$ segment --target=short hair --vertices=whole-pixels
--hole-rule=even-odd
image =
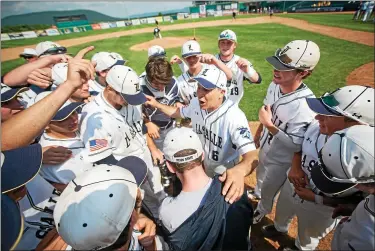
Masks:
[[[173,70],[171,65],[165,58],[161,57],[150,57],[150,58],[145,68],[148,81],[152,83],[155,82],[165,85],[171,84],[170,83],[173,76]]]
[[[182,173],[187,170],[190,170],[196,167],[201,165],[203,161],[202,155],[195,159],[185,163],[179,163],[168,161],[172,167],[176,169],[177,172]],[[197,153],[197,151],[193,149],[186,149],[178,152],[173,155],[175,157],[184,157],[192,155],[196,153]]]
[[[309,73],[301,79],[306,79],[308,77],[312,74],[313,70],[307,70],[299,69],[295,69],[297,70],[297,74],[298,73],[306,71]]]

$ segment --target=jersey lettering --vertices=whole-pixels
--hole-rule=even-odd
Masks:
[[[199,134],[203,134],[205,138],[206,139],[210,141],[213,145],[218,147],[221,148],[222,148],[222,144],[223,142],[222,137],[221,137],[217,135],[213,132],[206,129],[205,127],[198,124],[196,124],[196,133]]]
[[[125,133],[125,137],[126,145],[127,149],[130,145],[130,140],[129,136]]]

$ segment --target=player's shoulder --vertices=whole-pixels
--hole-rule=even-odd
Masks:
[[[229,118],[229,123],[235,123],[246,117],[245,113],[241,110],[237,103],[229,99],[227,100],[226,101],[226,107],[228,108],[223,107],[223,109],[227,109],[226,116],[226,118]]]

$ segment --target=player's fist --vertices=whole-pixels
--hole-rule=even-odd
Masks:
[[[95,71],[94,66],[91,62],[90,60],[75,58],[73,58],[69,60],[68,65],[67,82],[69,82],[73,87],[78,88],[80,87],[89,80],[93,80],[95,77]]]
[[[55,165],[60,164],[68,160],[72,155],[72,151],[67,148],[60,146],[47,146],[42,148],[43,157],[42,159],[42,163],[45,164]]]
[[[301,199],[314,202],[315,200],[315,195],[313,191],[307,188],[303,187],[295,187],[295,191],[296,193]]]
[[[290,182],[295,186],[293,187],[305,187],[307,184],[307,178],[303,170],[298,166],[296,166],[292,165],[292,167],[289,172],[288,174],[288,178]]]
[[[142,246],[148,250],[155,250],[156,247],[155,244],[156,226],[153,221],[144,216],[145,215],[140,214],[134,226],[134,229],[139,231],[142,232],[142,235],[138,236],[138,240]]]
[[[273,125],[272,120],[272,113],[270,105],[264,105],[266,106],[262,106],[259,111],[259,120],[264,126],[268,127]]]
[[[199,59],[201,63],[211,64],[212,65],[216,65],[216,62],[217,58],[210,54],[199,54],[201,55],[197,55],[197,56]]]
[[[160,138],[160,134],[159,133],[160,129],[157,125],[152,122],[147,122],[149,123],[145,123],[145,124],[147,128],[148,135],[153,139],[157,139]]]
[[[51,84],[52,83],[51,74],[51,68],[47,67],[46,68],[40,69],[36,69],[29,74],[28,77],[27,81],[28,83],[39,87],[43,89],[44,89],[48,88]]]
[[[250,62],[248,60],[241,58],[235,62],[236,64],[240,69],[241,70],[246,73],[247,73],[248,69],[249,65],[250,67]]]
[[[93,46],[90,46],[86,47],[82,49],[78,52],[74,58],[81,59],[83,59],[86,54],[91,51],[95,49],[95,47]]]
[[[173,65],[174,64],[181,64],[182,62],[182,60],[176,55],[175,55],[171,58],[170,63],[171,64]]]

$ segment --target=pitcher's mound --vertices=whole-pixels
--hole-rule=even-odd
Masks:
[[[346,79],[347,85],[361,85],[374,87],[374,62],[370,62],[372,63],[365,64],[351,72]]]
[[[192,37],[164,37],[166,38],[158,39],[154,39],[147,42],[142,43],[134,45],[135,46],[130,47],[130,50],[137,51],[141,51],[146,50],[150,47],[154,45],[157,45],[161,46],[166,49],[167,48],[171,48],[180,47],[187,41],[192,39]]]

